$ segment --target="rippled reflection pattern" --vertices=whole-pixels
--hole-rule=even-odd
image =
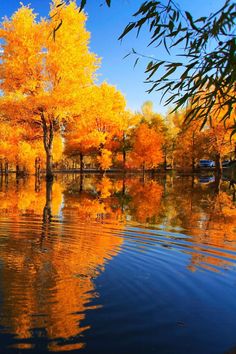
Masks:
[[[50,351],[100,353],[223,353],[236,345],[235,304],[236,227],[235,186],[233,182],[187,177],[158,176],[154,178],[134,176],[94,176],[58,175],[53,184],[31,178],[24,180],[15,180],[11,175],[7,180],[0,177],[0,329],[1,353],[24,351],[32,353],[46,353]],[[218,321],[212,339],[212,320]]]

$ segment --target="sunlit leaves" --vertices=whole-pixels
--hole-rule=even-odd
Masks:
[[[150,43],[158,47],[163,46],[170,55],[172,47],[177,49],[177,56],[167,61],[157,58],[148,63],[146,71],[147,75],[147,81],[151,86],[149,92],[156,90],[161,91],[166,99],[166,104],[171,104],[177,109],[193,101],[189,115],[189,120],[201,118],[204,123],[208,120],[208,116],[215,107],[217,97],[224,91],[225,99],[217,103],[217,110],[215,114],[224,109],[226,119],[233,115],[232,108],[235,104],[235,61],[236,45],[234,32],[235,14],[235,8],[233,3],[227,0],[219,10],[207,17],[194,18],[192,14],[187,11],[183,12],[172,0],[166,5],[161,1],[145,1],[134,15],[135,21],[128,24],[119,39],[121,39],[134,29],[139,33],[143,26],[148,26],[151,38]],[[210,92],[203,97],[201,109],[197,103],[202,92]],[[132,54],[140,55],[133,50]],[[182,62],[178,59],[182,57]]]
[[[162,143],[163,145],[163,135],[157,131],[153,128],[149,127],[147,123],[141,123],[135,131],[134,136],[134,144],[132,153],[131,157],[133,166],[147,168],[154,168],[158,166],[163,160]]]
[[[86,15],[81,13],[74,2],[60,7],[60,14],[58,10],[59,0],[54,0],[51,6],[50,19],[36,22],[36,16],[30,8],[22,6],[9,20],[4,20],[0,32],[1,37],[4,41],[0,67],[1,88],[4,94],[1,100],[1,114],[4,119],[23,127],[33,132],[36,137],[41,139],[48,158],[52,159],[54,134],[62,131],[75,112],[78,116],[84,106],[88,102],[86,87],[92,85],[95,79],[95,72],[99,64],[97,56],[90,52],[88,47],[90,34],[85,30]],[[32,144],[31,139],[25,133],[24,141],[25,151],[29,150]],[[57,41],[49,35],[53,30],[57,32]],[[59,151],[62,152],[62,148],[57,143],[57,157],[54,161],[58,160]],[[65,31],[58,31],[63,22]]]

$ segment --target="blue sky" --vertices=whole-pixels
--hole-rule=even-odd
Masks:
[[[159,48],[147,48],[148,38],[149,40],[148,32],[144,32],[136,39],[134,33],[127,36],[121,43],[118,38],[127,23],[132,20],[132,15],[144,0],[113,0],[111,8],[102,3],[106,0],[87,0],[88,3],[85,10],[88,15],[87,28],[91,33],[90,49],[102,58],[102,64],[99,73],[99,83],[105,80],[109,83],[115,85],[118,89],[122,91],[126,98],[128,107],[134,110],[138,110],[146,99],[153,101],[155,110],[161,113],[165,113],[167,109],[164,104],[160,104],[160,94],[156,92],[147,95],[148,84],[144,84],[145,76],[144,72],[146,62],[143,58],[134,69],[135,57],[122,58],[134,48],[138,52],[143,54],[160,58],[167,57],[167,54]],[[208,14],[221,6],[223,2],[222,0],[198,0],[190,3],[188,0],[179,0],[180,7],[189,11],[196,16],[200,16]],[[40,16],[47,16],[49,8],[49,0],[21,0],[25,4],[30,4]],[[19,6],[20,2],[15,0],[1,0],[0,5],[0,14],[10,16]]]

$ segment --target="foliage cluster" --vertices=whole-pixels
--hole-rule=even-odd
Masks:
[[[235,3],[230,0],[225,0],[221,8],[208,15],[204,14],[198,18],[189,12],[182,9],[175,0],[145,0],[133,15],[133,19],[125,28],[118,39],[122,39],[132,31],[137,31],[137,37],[143,28],[147,28],[150,35],[150,41],[148,45],[152,45],[156,48],[163,48],[170,57],[166,59],[153,57],[148,61],[146,69],[147,79],[150,88],[148,91],[161,91],[162,96],[165,100],[166,105],[172,104],[175,110],[184,106],[188,106],[188,114],[185,120],[190,121],[194,119],[201,120],[202,127],[220,114],[222,120],[226,120],[235,117],[235,87],[236,74],[235,67],[236,55],[235,20],[236,16]],[[135,66],[140,58],[149,58],[133,49],[129,54],[136,55]],[[80,0],[80,10],[86,6],[87,0]],[[232,134],[236,133],[236,125],[235,120],[231,126]],[[69,0],[60,0],[58,7],[64,6]],[[111,0],[106,0],[106,5],[111,6]],[[225,113],[222,118],[222,109]]]
[[[198,158],[210,157],[217,161],[218,168],[220,168],[222,157],[229,156],[234,149],[234,140],[230,138],[234,119],[232,115],[225,119],[228,114],[228,94],[233,95],[233,90],[218,92],[215,104],[211,109],[214,119],[201,131],[201,119],[190,120],[189,125],[184,124],[194,106],[204,107],[206,93],[199,89],[198,94],[202,104],[192,101],[187,110],[163,117],[155,113],[150,102],[144,104],[140,113],[133,113],[127,110],[124,96],[114,87],[104,82],[100,85],[96,84],[96,71],[100,64],[100,59],[88,49],[90,35],[85,28],[86,15],[72,2],[59,8],[60,1],[54,0],[52,4],[49,19],[37,21],[36,15],[29,7],[23,6],[9,19],[4,20],[0,29],[0,36],[3,41],[0,66],[0,87],[2,94],[0,101],[0,159],[0,170],[8,172],[9,162],[18,173],[37,172],[46,165],[46,175],[50,180],[53,175],[53,167],[60,162],[59,167],[67,167],[68,163],[79,164],[82,171],[84,165],[99,168],[104,171],[112,167],[154,169],[161,165],[165,168],[169,165],[195,168]],[[65,25],[63,31],[58,31],[61,22]],[[198,111],[198,117],[202,119],[202,112]],[[55,28],[57,28],[57,34],[55,39]]]

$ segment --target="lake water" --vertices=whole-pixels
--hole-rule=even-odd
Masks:
[[[227,181],[215,181],[214,177],[200,177],[156,176],[152,177],[130,176],[100,176],[58,175],[52,185],[32,178],[16,181],[13,175],[0,181],[0,353],[46,353],[50,352],[112,354],[147,354],[151,353],[172,354],[201,354],[236,353],[236,218],[235,187]]]

